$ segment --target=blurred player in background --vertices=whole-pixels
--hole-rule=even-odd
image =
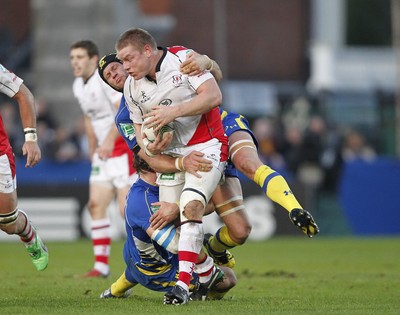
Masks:
[[[30,222],[26,213],[17,208],[16,173],[14,155],[5,130],[1,116],[0,117],[0,229],[9,234],[15,234],[19,236],[32,260],[33,263],[37,270],[42,271],[48,266],[48,251],[35,229]],[[20,115],[25,135],[25,142],[22,148],[23,155],[27,157],[26,167],[33,167],[41,160],[41,152],[37,143],[36,122],[36,115],[33,95],[27,87],[23,84],[23,80],[5,68],[0,63],[0,91],[18,102]]]
[[[91,217],[91,235],[95,259],[94,268],[81,277],[107,277],[110,271],[109,262],[111,243],[111,232],[110,219],[107,210],[112,200],[116,197],[121,214],[123,217],[126,196],[132,182],[131,176],[134,172],[132,165],[132,154],[114,124],[114,119],[122,94],[117,92],[104,83],[96,71],[99,58],[98,48],[93,42],[85,40],[74,43],[70,50],[70,60],[74,75],[76,78],[73,84],[73,93],[78,100],[84,115],[87,137],[88,137],[91,162],[91,171],[89,185],[89,199],[88,206]]]

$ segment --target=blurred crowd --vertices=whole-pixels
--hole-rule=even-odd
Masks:
[[[376,156],[376,150],[369,142],[365,134],[353,126],[344,128],[336,126],[328,121],[321,113],[310,107],[306,100],[301,99],[274,117],[259,117],[254,119],[248,117],[259,145],[259,154],[263,162],[281,173],[289,179],[312,187],[330,190],[334,190],[338,181],[343,162],[358,159],[372,161]],[[50,106],[44,99],[36,99],[37,113],[37,131],[43,159],[62,162],[85,160],[89,159],[87,142],[83,117],[68,125],[69,127],[59,126],[49,110]],[[18,113],[18,107],[9,100],[1,100],[0,111],[14,151],[17,156],[22,154],[21,149],[24,139],[22,128]]]
[[[89,159],[87,139],[85,133],[85,129],[83,117],[77,120],[68,127],[63,126],[59,126],[49,110],[49,105],[44,99],[36,99],[37,121],[37,126],[38,142],[42,152],[42,158],[45,160],[51,160],[60,162],[77,161],[85,159]],[[12,146],[15,154],[17,158],[22,156],[22,146],[24,142],[24,135],[18,110],[18,106],[9,99],[0,101],[0,112]]]
[[[376,158],[377,152],[362,129],[355,126],[340,126],[331,122],[317,110],[311,108],[306,100],[300,100],[276,117],[261,117],[252,121],[252,128],[259,142],[259,154],[264,163],[283,174],[289,179],[308,186],[328,191],[336,190],[344,162],[359,160],[370,162]]]

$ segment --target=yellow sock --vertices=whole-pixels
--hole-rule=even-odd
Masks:
[[[286,181],[280,174],[264,164],[257,169],[253,181],[259,185],[267,196],[273,201],[277,203],[283,207],[289,212],[295,208],[302,208],[289,187]]]
[[[240,245],[232,240],[229,234],[228,229],[224,224],[217,232],[214,237],[211,238],[209,243],[211,248],[214,252],[223,252],[227,249],[229,249]]]
[[[137,284],[134,284],[128,281],[125,276],[125,273],[123,273],[118,280],[114,282],[111,286],[111,294],[117,297],[123,296],[126,291],[131,288],[135,286]]]

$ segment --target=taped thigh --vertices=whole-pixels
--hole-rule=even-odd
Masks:
[[[250,139],[246,139],[244,140],[239,140],[235,142],[230,145],[229,152],[231,160],[232,160],[235,154],[240,150],[244,148],[249,148],[254,150],[257,151],[257,149],[253,141],[249,140]]]
[[[245,210],[245,208],[243,202],[243,197],[240,195],[231,198],[220,204],[215,205],[216,211],[220,217],[223,217],[238,211]]]

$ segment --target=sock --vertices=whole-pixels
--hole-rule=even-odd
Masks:
[[[129,282],[126,278],[125,273],[123,273],[118,279],[118,280],[114,282],[111,286],[111,294],[117,297],[123,296],[125,292],[136,285],[136,284]]]
[[[209,242],[210,248],[215,256],[218,256],[218,253],[224,253],[225,250],[228,249],[241,245],[232,240],[229,234],[228,228],[224,225],[217,231],[215,235],[210,238]]]
[[[109,264],[108,262],[110,254],[111,242],[111,234],[110,219],[106,217],[105,219],[93,220],[91,224],[91,234],[94,252],[95,260],[94,268],[106,276],[109,272]]]
[[[19,211],[19,215],[23,215],[24,216],[26,221],[23,230],[19,233],[18,234],[21,240],[24,244],[25,246],[29,246],[35,243],[36,239],[36,233],[31,224],[27,216],[24,211],[18,210],[16,211]]]
[[[207,283],[211,278],[215,269],[213,259],[209,256],[205,254],[204,253],[204,258],[195,265],[195,269],[194,270],[197,274],[199,278],[199,282],[202,283]]]
[[[177,284],[187,290],[188,290],[192,274],[199,255],[199,253],[202,247],[202,242],[204,238],[204,233],[203,226],[202,222],[188,222],[181,225],[181,231],[178,248],[179,248],[178,254],[179,262],[179,276]]]
[[[303,209],[300,205],[289,187],[285,179],[277,172],[265,165],[261,165],[257,170],[254,177],[253,181],[259,185],[267,196],[273,201],[279,204],[289,212],[294,209],[297,208]]]

